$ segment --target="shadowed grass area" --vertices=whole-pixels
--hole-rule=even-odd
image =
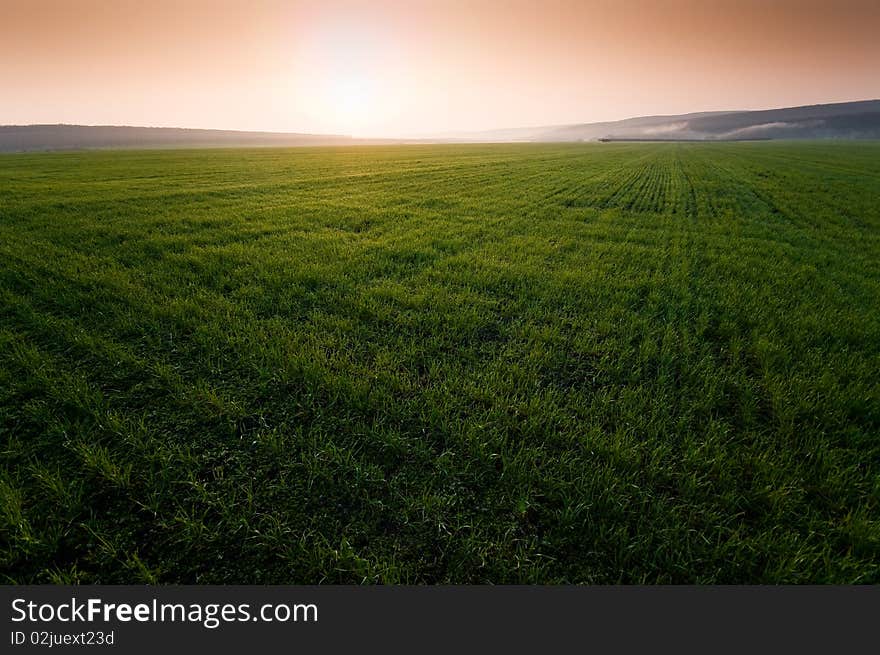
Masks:
[[[880,143],[738,143],[716,144],[496,145],[70,153],[0,156],[0,572],[6,581],[110,583],[563,582],[880,582]]]

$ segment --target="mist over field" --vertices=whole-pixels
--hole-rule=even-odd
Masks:
[[[880,100],[865,101],[754,111],[730,111],[708,112],[671,116],[650,116],[626,119],[612,122],[494,131],[459,136],[476,140],[554,142],[589,141],[602,139],[687,140],[794,139],[821,139],[832,138],[855,139],[880,139]]]
[[[530,128],[503,129],[478,132],[453,133],[416,139],[360,139],[342,135],[295,134],[184,129],[105,126],[34,125],[28,126],[0,126],[0,152],[114,148],[220,147],[361,145],[383,143],[469,142],[566,142],[608,140],[702,140],[706,141],[780,139],[880,139],[880,100],[867,101],[749,112],[717,112],[670,116],[641,117],[606,123]]]

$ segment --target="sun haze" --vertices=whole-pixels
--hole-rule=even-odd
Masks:
[[[175,1],[4,0],[0,30],[0,124],[61,123],[172,126],[390,136],[433,135],[471,130],[609,120],[639,115],[727,109],[753,109],[880,97],[880,4],[873,0],[816,1],[696,0],[545,2],[494,1],[442,2],[377,0],[370,2]]]

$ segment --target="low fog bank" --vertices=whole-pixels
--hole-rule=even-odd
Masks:
[[[756,139],[820,139],[833,138],[856,139],[880,139],[880,99],[858,102],[829,104],[756,111],[720,112],[674,116],[643,117],[608,123],[599,123],[550,128],[530,140],[547,141],[610,140],[733,140]]]
[[[443,135],[432,139],[356,139],[349,136],[168,128],[56,125],[0,126],[0,152],[118,148],[280,147],[417,143],[525,142],[636,141],[718,141],[774,139],[880,139],[880,100],[863,101],[755,111],[708,112],[669,116],[647,116],[609,122],[556,126],[504,129]]]
[[[769,110],[704,112],[679,115],[647,116],[608,122],[498,130],[444,135],[461,141],[565,142],[592,141],[695,141],[793,139],[880,139],[880,99],[854,102],[816,105]]]

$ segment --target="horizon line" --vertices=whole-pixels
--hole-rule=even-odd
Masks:
[[[696,114],[723,114],[744,113],[815,107],[829,105],[880,102],[880,98],[862,98],[862,99],[769,107],[754,109],[730,109],[690,111],[679,114],[654,113],[634,115],[611,120],[556,123],[544,123],[535,125],[458,130],[451,130],[441,133],[389,136],[358,136],[352,133],[279,131],[266,129],[215,128],[209,127],[190,127],[175,125],[156,125],[69,123],[64,122],[52,123],[22,123],[0,124],[0,128],[59,127],[119,128],[224,132],[309,137],[325,137],[342,138],[355,140],[410,139],[450,138],[454,135],[478,134],[487,132],[555,128],[621,122],[641,118],[667,118],[685,116]]]

